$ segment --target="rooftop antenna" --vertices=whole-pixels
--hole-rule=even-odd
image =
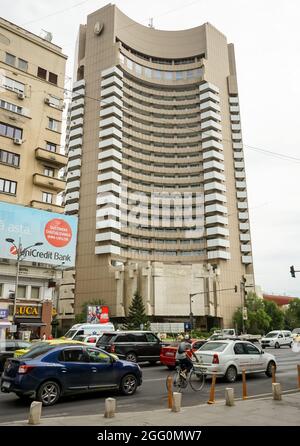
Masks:
[[[54,35],[50,32],[42,29],[40,35],[40,37],[49,42],[52,42],[53,36]]]
[[[154,29],[153,22],[153,18],[149,18],[149,22],[148,27]]]

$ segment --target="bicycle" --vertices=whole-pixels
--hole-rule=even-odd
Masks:
[[[167,375],[166,384],[168,391],[168,378],[172,376],[172,391],[180,392],[184,389],[190,384],[190,387],[195,391],[201,391],[205,383],[205,376],[202,370],[197,368],[193,364],[193,366],[186,376],[187,377],[183,377],[181,373],[181,367],[179,366],[176,367],[176,373]]]

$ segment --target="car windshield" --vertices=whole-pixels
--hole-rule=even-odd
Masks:
[[[218,352],[224,351],[228,344],[227,343],[215,342],[207,342],[207,343],[200,347],[199,351],[220,351]]]
[[[40,342],[42,343],[37,344],[28,351],[28,352],[21,356],[22,359],[32,359],[37,357],[47,352],[53,348],[55,347],[55,345],[47,344],[43,342],[44,343]]]
[[[70,338],[68,339],[72,338],[77,331],[78,330],[73,329],[72,331],[72,329],[68,331],[64,336],[66,338]]]
[[[269,333],[264,337],[269,338],[273,338],[278,336],[278,333],[276,332],[271,333],[273,332]]]
[[[97,344],[98,345],[106,345],[110,343],[116,336],[116,334],[106,334],[104,333],[101,337]]]
[[[73,340],[84,342],[86,338],[86,336],[84,335],[78,335],[74,337]]]

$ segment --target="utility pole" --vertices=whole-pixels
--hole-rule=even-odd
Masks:
[[[245,302],[245,285],[246,279],[243,277],[240,283],[241,298],[242,308],[242,315],[241,313],[242,317],[242,334],[246,333],[245,332],[245,313],[246,309]]]

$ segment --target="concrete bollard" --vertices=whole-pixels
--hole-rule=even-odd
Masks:
[[[33,401],[30,406],[30,411],[29,415],[28,424],[33,425],[41,424],[40,423],[42,406],[42,403],[37,401]]]
[[[282,395],[281,384],[279,383],[272,383],[272,389],[273,399],[276,400],[282,400]]]
[[[242,381],[243,385],[242,383],[243,393],[243,400],[246,400],[248,398],[247,393],[246,376],[246,370],[244,369],[242,369]]]
[[[234,396],[234,389],[232,388],[226,388],[225,390],[225,394],[226,406],[233,406],[235,405]]]
[[[172,412],[180,412],[181,408],[181,406],[182,394],[178,392],[173,392],[172,408]]]
[[[115,417],[116,407],[116,400],[113,398],[106,398],[105,401],[105,410],[104,417],[107,418],[111,418]]]

